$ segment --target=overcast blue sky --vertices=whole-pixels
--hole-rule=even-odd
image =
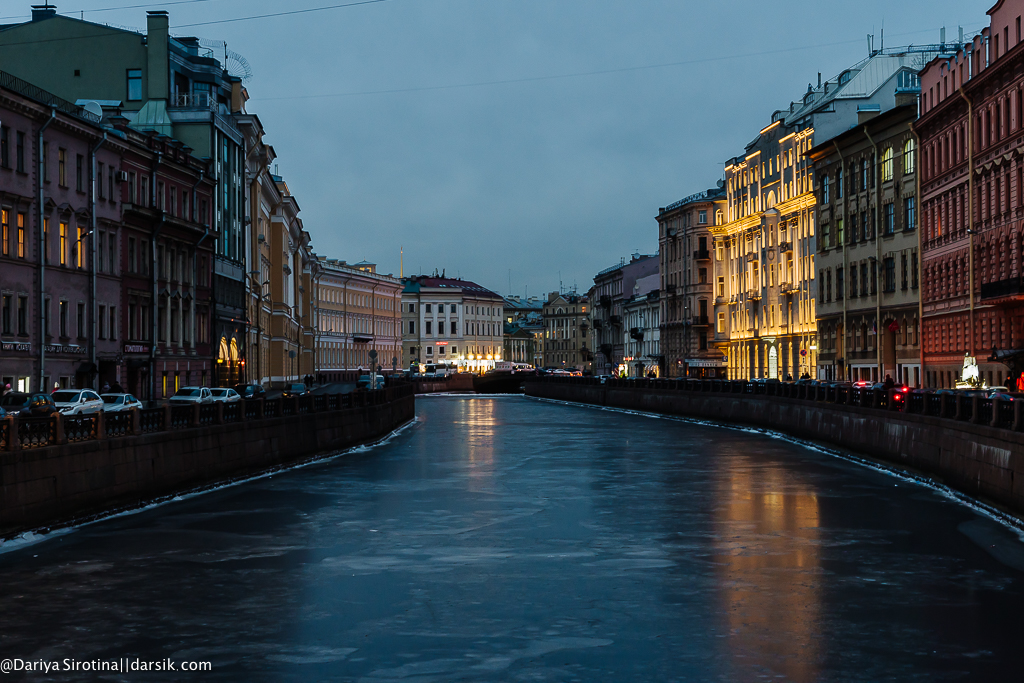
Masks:
[[[657,246],[656,215],[660,206],[715,184],[728,157],[740,153],[775,110],[800,97],[820,70],[828,79],[866,56],[866,34],[885,29],[885,46],[937,42],[941,25],[952,40],[959,24],[972,31],[985,26],[990,3],[973,0],[865,0],[857,3],[633,0],[392,0],[292,16],[173,29],[184,24],[336,4],[347,0],[203,0],[156,5],[144,0],[61,0],[59,12],[84,11],[84,19],[143,28],[147,9],[168,9],[173,33],[225,40],[252,65],[249,111],[259,115],[277,152],[279,169],[298,199],[316,251],[337,259],[377,261],[382,272],[399,274],[399,247],[405,247],[405,274],[443,268],[503,293],[546,292],[574,284],[585,292],[596,272],[634,251],[653,253]],[[0,14],[29,13],[8,0]],[[89,11],[129,5],[132,9]]]

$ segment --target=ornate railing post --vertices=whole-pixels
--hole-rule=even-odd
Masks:
[[[51,418],[53,422],[54,444],[63,445],[67,443],[64,430],[63,420],[64,416],[59,412],[55,412]]]

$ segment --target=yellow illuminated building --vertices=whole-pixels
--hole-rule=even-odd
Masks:
[[[726,220],[709,228],[714,238],[715,298],[714,343],[726,356],[729,379],[815,377],[816,333],[814,295],[814,245],[815,204],[812,164],[806,155],[812,144],[813,128],[786,124],[779,112],[774,122],[763,130],[747,148],[745,154],[726,162]]]

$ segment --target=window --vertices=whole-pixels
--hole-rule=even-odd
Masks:
[[[2,323],[0,323],[0,333],[7,335],[12,334],[12,296],[8,294],[2,294]]]
[[[905,291],[908,289],[908,261],[907,254],[904,252],[901,256],[901,289]]]
[[[49,264],[51,260],[51,253],[52,249],[51,244],[49,227],[50,223],[49,217],[45,217],[43,224],[43,240],[44,260],[46,264]]]
[[[62,299],[59,303],[59,331],[61,337],[68,337],[68,318],[69,314],[68,309],[68,302]]]
[[[97,268],[98,272],[104,272],[104,263],[105,241],[106,235],[103,231],[99,233],[97,254],[98,258],[97,263]]]
[[[73,252],[76,262],[77,268],[83,268],[85,260],[84,254],[85,248],[83,241],[85,237],[86,228],[80,227],[77,230],[77,239],[73,248]]]
[[[128,266],[129,272],[133,273],[137,272],[136,253],[136,241],[134,237],[128,237]]]
[[[450,324],[450,327],[451,335],[456,335],[457,333],[457,322],[453,319]]]
[[[101,305],[97,310],[97,321],[98,339],[106,339],[106,307]]]
[[[116,199],[114,187],[114,167],[110,166],[108,169],[108,185],[109,197],[110,201],[115,201]]]
[[[9,147],[10,129],[6,126],[0,126],[0,167],[5,168],[9,168]]]
[[[79,339],[84,339],[86,336],[86,326],[85,303],[78,303],[77,308],[77,316],[76,320],[77,324],[77,335]]]
[[[895,292],[896,286],[895,259],[890,256],[884,259],[884,291],[888,293]]]
[[[98,162],[96,178],[97,195],[99,199],[104,199],[104,187],[103,183],[104,169],[104,165],[102,162]]]
[[[408,312],[413,313],[415,312],[415,304],[411,303],[409,305]]]
[[[117,336],[117,327],[116,306],[109,306],[109,339],[116,342]]]
[[[842,199],[844,190],[843,183],[843,169],[840,165],[837,170],[836,185],[836,195],[838,199]]]
[[[66,187],[66,172],[67,150],[59,147],[58,154],[58,185],[61,187]]]
[[[17,256],[20,258],[26,258],[26,237],[25,230],[26,214],[19,212],[17,215]]]
[[[858,273],[856,266],[852,266],[850,270],[850,283],[851,287],[850,292],[850,297],[855,299],[858,295],[857,279]]]
[[[829,203],[830,199],[829,192],[829,176],[826,174],[822,176],[821,186],[822,190],[822,203],[825,204]]]
[[[67,265],[68,245],[68,223],[61,221],[59,224],[59,263],[63,266]]]
[[[0,233],[0,238],[2,238],[2,244],[0,244],[0,254],[5,256],[9,254],[10,226],[10,212],[6,209],[0,209]]]
[[[909,174],[914,173],[915,169],[915,146],[914,141],[911,137],[904,145],[903,154],[903,174]]]
[[[844,279],[844,270],[841,266],[836,268],[836,300],[842,300],[845,292],[844,288],[845,284]]]
[[[895,206],[893,202],[891,202],[884,205],[884,222],[883,226],[884,230],[884,236],[892,236],[895,232]]]
[[[25,153],[24,134],[21,130],[16,133],[16,170],[21,173],[25,173]]]
[[[907,197],[904,203],[904,231],[912,231],[916,229],[916,197]]]
[[[142,69],[129,69],[127,72],[127,101],[138,101],[142,99]]]
[[[48,161],[48,142],[43,142],[43,152],[40,160],[41,172],[41,177],[47,182],[49,182],[49,177],[48,172],[49,168]]]
[[[425,305],[425,312],[429,313],[432,312],[431,307],[431,303],[430,305],[429,303]]]
[[[700,210],[698,216],[698,220],[699,224],[707,224],[707,210]]]
[[[17,313],[18,317],[18,334],[22,336],[27,335],[27,322],[28,300],[27,296],[22,295],[18,297],[18,309]]]
[[[84,159],[83,155],[79,154],[76,157],[76,191],[80,192],[84,192]]]
[[[888,147],[883,151],[882,160],[882,182],[893,181],[893,151],[892,147]]]
[[[415,321],[409,321],[409,333],[410,335],[415,334]]]

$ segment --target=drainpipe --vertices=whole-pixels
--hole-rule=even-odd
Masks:
[[[40,314],[39,319],[39,374],[38,379],[40,391],[46,391],[47,387],[43,385],[45,374],[45,348],[46,344],[45,331],[45,321],[47,317],[45,298],[45,276],[46,250],[44,226],[44,190],[43,167],[44,163],[43,154],[43,133],[56,118],[56,111],[51,108],[51,116],[40,128],[38,132],[37,163],[38,211],[39,257],[39,285],[38,302]]]
[[[196,312],[198,277],[198,261],[199,249],[202,243],[209,237],[210,233],[209,227],[205,227],[203,236],[196,243],[196,249],[193,255],[193,277],[191,281],[191,287],[193,296],[193,300],[190,309],[191,326],[190,324],[191,335],[190,342],[192,353],[196,355]],[[197,192],[197,186],[203,182],[205,175],[205,171],[201,169],[199,173],[199,177],[191,190],[191,200],[192,204],[190,214],[192,222],[196,222],[198,215],[196,208]]]
[[[882,177],[877,168],[873,168],[873,176],[875,180],[875,205],[873,211],[875,222],[874,238],[876,246],[876,256],[874,272],[872,273],[876,294],[876,364],[879,370],[879,381],[883,380],[882,349],[880,340],[882,333],[881,306],[882,289],[878,285],[878,281],[881,262],[881,239],[879,233],[881,225],[878,220],[881,203],[881,195]],[[877,145],[868,131],[868,126],[864,125],[864,131],[865,135],[872,147],[874,160],[873,166],[877,166],[879,159]]]
[[[96,268],[97,256],[97,239],[96,235],[97,227],[96,204],[97,189],[96,166],[96,152],[105,144],[108,133],[104,132],[102,137],[90,153],[91,174],[92,180],[90,191],[91,237],[90,304],[91,327],[92,333],[89,341],[90,353],[90,361],[96,368],[97,358],[96,339],[98,338],[97,315],[97,272]],[[98,389],[98,370],[96,371],[93,389]]]
[[[847,345],[848,325],[848,297],[845,290],[842,294],[843,307],[842,316],[842,339],[845,365],[844,366],[844,379],[850,379],[850,350]],[[841,240],[841,246],[843,257],[844,278],[843,283],[844,290],[850,280],[849,265],[849,258],[846,235],[851,226],[847,225]],[[848,223],[847,204],[848,193],[842,187],[843,182],[839,182],[836,189],[842,193],[843,220],[844,224]],[[845,158],[835,139],[833,145],[840,159],[840,168],[845,171]]]
[[[151,311],[151,337],[149,366],[150,384],[150,401],[155,401],[156,378],[155,373],[156,351],[158,340],[158,277],[157,246],[157,239],[161,232],[165,222],[165,215],[161,210],[159,222],[152,232],[150,241],[151,285],[152,290]],[[157,152],[150,176],[149,201],[150,207],[156,207],[156,170],[162,160],[162,152]]]
[[[974,293],[973,237],[975,233],[974,226],[974,175],[973,152],[973,131],[974,127],[973,110],[973,102],[963,91],[962,85],[957,93],[966,101],[968,108],[968,128],[967,132],[968,152],[968,222],[969,274],[969,333],[970,355],[975,357],[975,329],[974,312],[975,308]]]
[[[915,121],[910,121],[909,126],[915,142],[916,155],[914,172],[915,176],[915,201],[917,206],[918,224],[916,228],[918,244],[917,253],[918,279],[918,328],[917,341],[919,346],[920,366],[920,387],[925,386],[926,377],[925,370],[925,349],[923,341],[923,300],[922,291],[923,263],[921,229],[922,222],[920,218],[922,214],[921,197],[921,179],[922,167],[920,162],[923,157],[923,153],[918,132],[915,126]]]

